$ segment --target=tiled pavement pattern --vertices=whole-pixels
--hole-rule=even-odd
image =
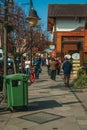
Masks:
[[[87,130],[87,89],[83,91],[77,90],[76,90],[72,87],[68,88],[65,88],[63,82],[63,76],[61,72],[61,75],[56,77],[56,81],[51,80],[47,73],[47,71],[46,67],[42,67],[42,72],[39,79],[36,79],[35,83],[32,84],[28,86],[28,98],[29,103],[28,106],[28,110],[23,110],[12,112],[11,112],[3,107],[3,104],[1,104],[0,109],[0,130]],[[72,82],[72,77],[71,80]]]

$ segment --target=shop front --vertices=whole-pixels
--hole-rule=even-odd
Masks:
[[[84,32],[57,32],[57,36],[56,47],[56,51],[62,53],[63,55],[70,54],[71,55],[75,53],[79,53],[80,57],[80,65],[82,65],[84,61],[84,51],[83,53],[84,47]]]

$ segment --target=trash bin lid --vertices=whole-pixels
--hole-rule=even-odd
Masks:
[[[14,80],[20,80],[27,81],[29,79],[27,75],[26,74],[18,73],[16,74],[12,74],[5,76],[5,79]]]

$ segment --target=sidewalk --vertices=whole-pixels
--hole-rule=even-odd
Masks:
[[[0,130],[87,130],[87,89],[83,91],[78,91],[72,88],[65,88],[63,82],[63,75],[57,76],[56,81],[52,81],[48,75],[47,72],[46,67],[43,67],[42,69],[42,73],[40,74],[40,78],[36,80],[34,84],[30,85],[28,90],[29,92],[29,101],[28,110],[26,111],[19,111],[11,113],[9,110],[4,110],[0,111]]]

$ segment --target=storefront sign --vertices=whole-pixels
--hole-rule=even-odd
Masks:
[[[49,49],[50,48],[52,50],[56,49],[55,48],[55,45],[50,45]]]
[[[78,53],[73,53],[72,55],[72,59],[76,60],[80,59],[80,54]]]
[[[83,37],[75,37],[71,36],[73,37],[63,37],[63,42],[70,41],[75,41],[80,42],[78,41],[83,41]]]

